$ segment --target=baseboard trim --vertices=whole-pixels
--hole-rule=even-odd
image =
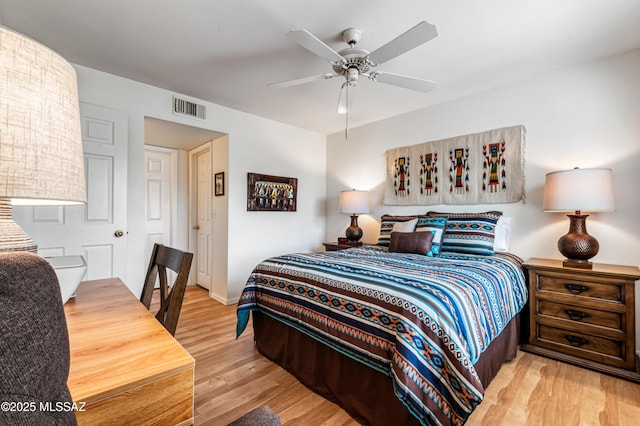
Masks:
[[[229,299],[221,297],[210,291],[209,293],[209,297],[214,300],[227,306],[235,304],[237,304],[239,300],[239,297]]]

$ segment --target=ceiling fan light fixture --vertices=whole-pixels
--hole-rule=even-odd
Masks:
[[[341,87],[338,103],[337,112],[339,114],[348,114],[349,111],[353,102],[353,90],[356,86],[355,83],[351,83],[347,81]]]
[[[349,68],[346,73],[345,77],[348,83],[352,84],[356,83],[359,77],[359,72],[357,68]]]

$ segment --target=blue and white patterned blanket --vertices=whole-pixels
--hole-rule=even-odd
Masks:
[[[473,365],[490,343],[522,308],[527,300],[527,290],[520,258],[507,253],[485,256],[445,253],[433,258],[419,255],[392,253],[381,247],[365,247],[339,251],[278,256],[261,262],[253,271],[240,298],[237,311],[237,336],[241,334],[248,323],[250,310],[258,310],[297,329],[347,355],[392,377],[396,395],[423,424],[463,424],[474,409],[483,400],[484,390]]]

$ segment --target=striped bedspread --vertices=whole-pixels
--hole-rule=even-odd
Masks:
[[[250,311],[258,310],[332,347],[336,350],[392,377],[396,395],[423,424],[463,424],[472,411],[483,399],[484,390],[473,366],[488,345],[523,307],[528,296],[520,259],[508,253],[485,256],[444,253],[434,258],[418,255],[390,252],[380,247],[364,247],[340,251],[279,256],[261,262],[253,271],[240,298],[237,310],[237,336],[241,334],[248,323]]]

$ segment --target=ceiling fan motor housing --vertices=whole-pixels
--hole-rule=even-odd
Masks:
[[[370,65],[368,59],[369,52],[362,49],[357,49],[354,47],[360,40],[362,32],[359,28],[348,28],[342,32],[342,38],[350,47],[342,50],[337,53],[345,59],[342,62],[333,64],[333,69],[336,74],[344,76],[349,83],[354,83],[358,80],[359,74],[368,72]]]
[[[343,75],[348,79],[349,71],[347,70],[353,69],[357,70],[359,74],[365,73],[369,71],[370,65],[367,58],[369,54],[369,52],[363,49],[347,48],[337,52],[344,58],[344,62],[333,64],[333,69],[336,74]]]

